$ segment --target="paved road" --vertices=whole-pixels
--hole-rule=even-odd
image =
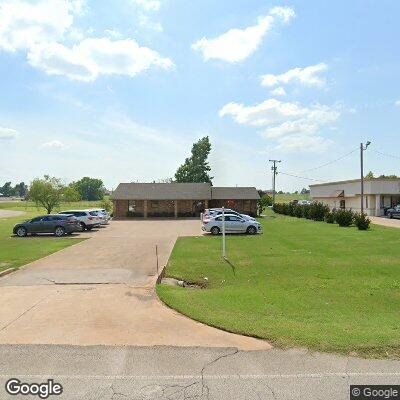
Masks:
[[[22,211],[20,211],[4,210],[0,209],[0,218],[6,218],[20,216],[26,213]]]
[[[201,235],[199,220],[170,220],[162,221],[113,221],[110,225],[95,232],[84,233],[89,239],[33,263],[18,271],[0,279],[0,304],[7,304],[7,307],[0,307],[0,343],[96,345],[96,344],[149,346],[155,345],[190,346],[232,346],[244,349],[271,348],[267,342],[221,331],[193,321],[168,308],[160,302],[155,293],[154,286],[157,275],[156,245],[158,246],[159,266],[165,265],[178,235]],[[21,240],[37,240],[33,237]]]
[[[321,354],[312,354],[302,350],[276,350],[242,351],[232,348],[119,347],[100,346],[90,347],[68,346],[2,345],[0,349],[0,399],[25,398],[8,396],[4,389],[5,382],[13,376],[24,382],[45,382],[50,377],[63,386],[63,395],[53,399],[82,400],[121,400],[134,399],[163,400],[205,399],[260,400],[320,399],[349,400],[349,384],[400,384],[400,361],[388,361],[364,360]]]
[[[385,217],[374,217],[372,216],[368,218],[370,218],[372,223],[375,224],[389,227],[400,228],[400,219],[389,219]]]

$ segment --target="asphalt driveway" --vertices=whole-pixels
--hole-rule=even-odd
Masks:
[[[160,269],[166,263],[178,236],[201,235],[199,220],[137,220],[131,221],[112,221],[109,226],[96,231],[82,233],[89,239],[30,264],[18,271],[0,279],[0,303],[8,306],[0,308],[0,343],[96,345],[132,345],[149,346],[156,345],[237,347],[243,349],[261,349],[270,347],[267,342],[221,331],[193,321],[164,306],[157,297],[153,288],[157,277],[157,262]],[[35,240],[34,237],[21,240]]]

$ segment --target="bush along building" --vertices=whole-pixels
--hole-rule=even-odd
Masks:
[[[114,206],[114,216],[119,218],[128,217],[141,217],[145,218],[158,217],[194,217],[198,216],[207,208],[211,208],[224,207],[233,209],[241,213],[248,214],[252,216],[256,216],[257,210],[257,202],[260,197],[255,187],[214,187],[207,183],[120,183],[111,196]]]

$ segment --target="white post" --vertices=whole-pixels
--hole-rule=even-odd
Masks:
[[[222,207],[222,256],[225,260],[226,256],[226,245],[225,228],[225,214],[224,207]]]

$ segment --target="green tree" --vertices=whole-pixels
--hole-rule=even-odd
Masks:
[[[73,202],[77,202],[81,200],[81,196],[79,192],[77,191],[76,187],[72,184],[68,185],[70,186],[65,187],[63,191],[62,196],[63,201],[68,202],[66,203]]]
[[[38,207],[41,206],[45,208],[48,214],[56,207],[60,205],[64,188],[61,183],[60,179],[46,175],[45,174],[44,179],[37,179],[33,180],[30,186],[29,193],[28,195],[30,200],[34,201]]]
[[[3,196],[8,197],[12,196],[14,195],[14,191],[11,185],[11,182],[7,182],[1,187],[0,188],[0,192]]]
[[[374,178],[374,175],[372,171],[370,171],[365,175],[365,179],[368,180],[370,180]]]
[[[103,199],[100,204],[100,207],[103,208],[110,214],[113,212],[113,204],[111,200],[107,198],[103,198]]]
[[[209,173],[211,170],[207,160],[211,150],[211,146],[208,135],[199,140],[193,144],[190,157],[185,159],[185,162],[178,169],[175,175],[176,182],[199,182],[212,183],[213,177],[210,177]]]
[[[258,214],[261,215],[265,208],[272,205],[272,197],[268,195],[265,194],[258,200],[257,204]]]
[[[20,182],[20,183],[15,185],[14,190],[14,195],[17,196],[22,197],[22,198],[26,197],[28,191],[28,187],[24,182]]]
[[[97,200],[101,200],[105,193],[105,188],[102,180],[88,177],[84,177],[78,181],[71,184],[77,191],[80,195],[82,200],[90,201]]]

